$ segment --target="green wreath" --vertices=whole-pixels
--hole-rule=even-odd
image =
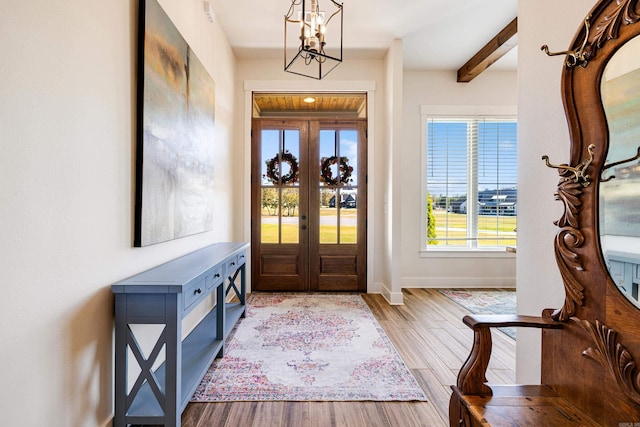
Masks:
[[[321,160],[321,175],[325,183],[329,185],[337,185],[338,183],[347,184],[351,182],[352,180],[351,176],[353,172],[353,167],[348,164],[348,157],[341,156],[338,163],[338,156],[332,156],[330,157],[323,157]],[[331,170],[331,166],[339,163],[338,172],[339,177],[334,178]]]
[[[294,183],[298,181],[299,177],[299,168],[297,159],[293,154],[286,150],[280,157],[278,155],[266,161],[266,178],[275,184],[281,183],[282,184]],[[280,162],[288,163],[290,167],[289,173],[288,173],[280,177]]]

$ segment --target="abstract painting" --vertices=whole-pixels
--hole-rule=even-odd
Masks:
[[[136,187],[134,246],[145,246],[211,230],[213,219],[213,184],[215,112],[215,83],[204,67],[156,0],[140,0],[138,51]]]

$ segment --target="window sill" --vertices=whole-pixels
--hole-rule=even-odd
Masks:
[[[516,253],[509,251],[505,248],[468,249],[450,248],[452,249],[422,250],[419,251],[420,258],[516,258]]]

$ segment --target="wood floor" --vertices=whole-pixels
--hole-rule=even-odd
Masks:
[[[182,414],[182,427],[275,427],[279,426],[302,427],[327,427],[332,426],[365,427],[399,426],[406,427],[448,426],[448,405],[450,393],[450,385],[454,384],[459,369],[468,356],[473,338],[472,331],[462,324],[461,319],[468,312],[436,290],[428,289],[408,289],[403,291],[405,305],[391,307],[381,295],[367,294],[363,297],[428,396],[428,402],[240,402],[218,403],[190,403]],[[493,334],[493,353],[486,379],[491,383],[515,383],[515,341],[496,330]]]

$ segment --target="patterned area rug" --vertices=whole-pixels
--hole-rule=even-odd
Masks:
[[[398,401],[426,400],[426,396],[360,295],[306,294],[252,294],[247,301],[247,317],[241,320],[227,340],[224,357],[215,361],[203,379],[191,400],[195,402],[238,401]]]
[[[440,290],[441,293],[468,310],[474,314],[516,314],[516,293],[514,289],[487,290],[453,289],[451,290]],[[503,332],[512,338],[516,339],[516,328],[498,328]]]

